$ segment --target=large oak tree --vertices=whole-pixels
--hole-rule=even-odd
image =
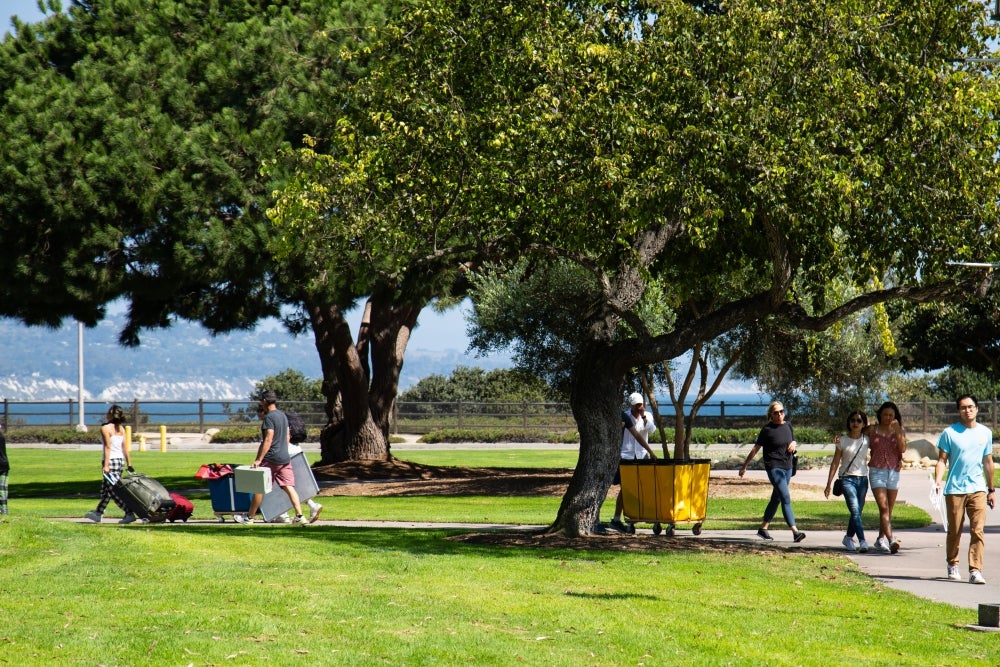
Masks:
[[[804,329],[823,330],[850,314],[892,299],[942,299],[958,286],[943,261],[995,252],[998,190],[996,109],[998,98],[994,77],[961,59],[985,55],[991,31],[982,6],[934,2],[729,2],[709,13],[681,2],[563,3],[532,0],[516,3],[416,2],[384,45],[370,77],[361,82],[366,114],[345,121],[327,156],[305,153],[299,180],[274,214],[290,236],[322,240],[303,252],[320,265],[353,247],[391,242],[394,251],[375,254],[380,274],[404,276],[424,258],[447,256],[453,266],[493,259],[572,262],[580,269],[587,299],[571,303],[574,338],[567,378],[581,441],[579,462],[551,530],[574,535],[591,533],[618,460],[621,390],[629,370],[668,359],[742,326],[773,321]],[[677,313],[669,331],[651,331],[637,313],[650,289],[660,290]],[[853,287],[857,296],[839,301],[828,288],[832,281]]]

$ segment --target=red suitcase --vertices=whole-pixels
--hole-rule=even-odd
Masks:
[[[178,521],[182,521],[186,522],[193,513],[194,509],[192,502],[182,495],[174,493],[170,493],[170,497],[174,500],[175,506],[168,514],[166,518],[172,523]]]

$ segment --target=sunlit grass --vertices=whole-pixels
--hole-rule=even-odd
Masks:
[[[0,662],[22,665],[262,665],[266,664],[551,665],[821,665],[851,663],[898,665],[998,665],[1000,653],[993,636],[961,630],[976,614],[882,587],[840,554],[805,550],[754,553],[672,550],[665,539],[663,549],[639,553],[475,546],[446,538],[467,531],[316,526],[243,526],[202,522],[184,525],[96,525],[49,518],[79,515],[95,503],[100,458],[96,452],[12,450],[11,521],[0,525],[0,612],[5,620],[0,636]],[[545,524],[554,517],[560,498],[324,497],[324,517]],[[199,464],[219,459],[217,455],[148,452],[136,455],[137,468],[193,493],[197,518],[211,517],[210,503],[193,476]],[[754,527],[763,507],[763,499],[710,500],[706,527]],[[801,527],[808,530],[843,521],[842,503],[796,502]],[[899,506],[897,525],[927,520],[921,511]],[[464,465],[481,465],[471,453]]]

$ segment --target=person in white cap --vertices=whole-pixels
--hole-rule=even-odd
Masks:
[[[652,416],[646,413],[644,407],[644,399],[640,393],[634,392],[628,398],[629,409],[622,412],[622,442],[620,459],[625,460],[640,460],[648,458],[655,459],[655,455],[648,443],[648,437],[655,429],[655,424]],[[609,524],[611,528],[620,532],[634,533],[634,526],[625,524],[620,520],[624,509],[624,502],[623,495],[619,492],[616,502],[614,517]],[[613,484],[621,484],[620,472],[616,472]]]

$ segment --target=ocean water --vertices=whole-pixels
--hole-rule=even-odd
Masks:
[[[699,409],[698,416],[711,417],[716,417],[724,415],[728,417],[740,417],[759,416],[762,421],[766,421],[767,406],[772,399],[768,394],[748,393],[715,395]],[[657,395],[657,401],[661,413],[672,412],[672,405],[668,395]],[[685,405],[685,414],[689,413],[692,404],[689,400]]]

